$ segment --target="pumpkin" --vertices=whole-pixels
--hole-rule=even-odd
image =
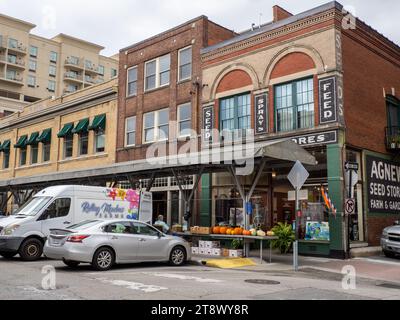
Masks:
[[[257,234],[257,233],[256,229],[251,229],[250,232],[252,236],[256,236]]]
[[[227,228],[228,227],[220,227],[220,231],[219,229],[220,233],[221,234],[226,234]]]
[[[221,227],[217,226],[213,228],[213,233],[215,234],[219,234],[220,232],[220,228]]]
[[[226,231],[227,236],[228,235],[231,235],[233,230],[232,228],[228,228]]]
[[[266,236],[266,233],[264,231],[260,230],[258,231],[257,232],[257,236],[264,237]]]
[[[234,235],[241,235],[243,231],[241,228],[235,228],[234,231]]]
[[[251,232],[248,230],[243,230],[243,235],[247,236],[251,236]]]

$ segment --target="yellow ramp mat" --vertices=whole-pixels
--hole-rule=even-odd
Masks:
[[[253,260],[246,258],[236,258],[232,259],[219,259],[207,260],[206,262],[206,266],[211,267],[227,269],[232,268],[238,268],[248,266],[255,266],[256,264]]]

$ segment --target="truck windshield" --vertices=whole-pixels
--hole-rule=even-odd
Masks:
[[[53,198],[51,197],[36,197],[31,199],[18,209],[14,214],[15,215],[30,216],[34,216],[43,209],[46,204]]]

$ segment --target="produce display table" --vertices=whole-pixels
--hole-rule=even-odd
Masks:
[[[263,262],[263,241],[268,240],[270,241],[269,256],[269,263],[273,262],[272,261],[272,241],[270,240],[276,240],[280,238],[276,236],[254,236],[234,235],[212,234],[196,234],[188,232],[174,232],[173,234],[183,237],[193,237],[221,239],[242,239],[245,243],[247,239],[248,240],[259,240],[260,242],[260,264],[264,263]],[[248,252],[244,253],[245,257],[249,256],[248,255]]]

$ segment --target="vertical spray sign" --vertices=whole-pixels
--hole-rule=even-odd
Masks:
[[[255,97],[255,134],[263,134],[268,132],[268,96],[265,92],[265,94],[262,94]]]

